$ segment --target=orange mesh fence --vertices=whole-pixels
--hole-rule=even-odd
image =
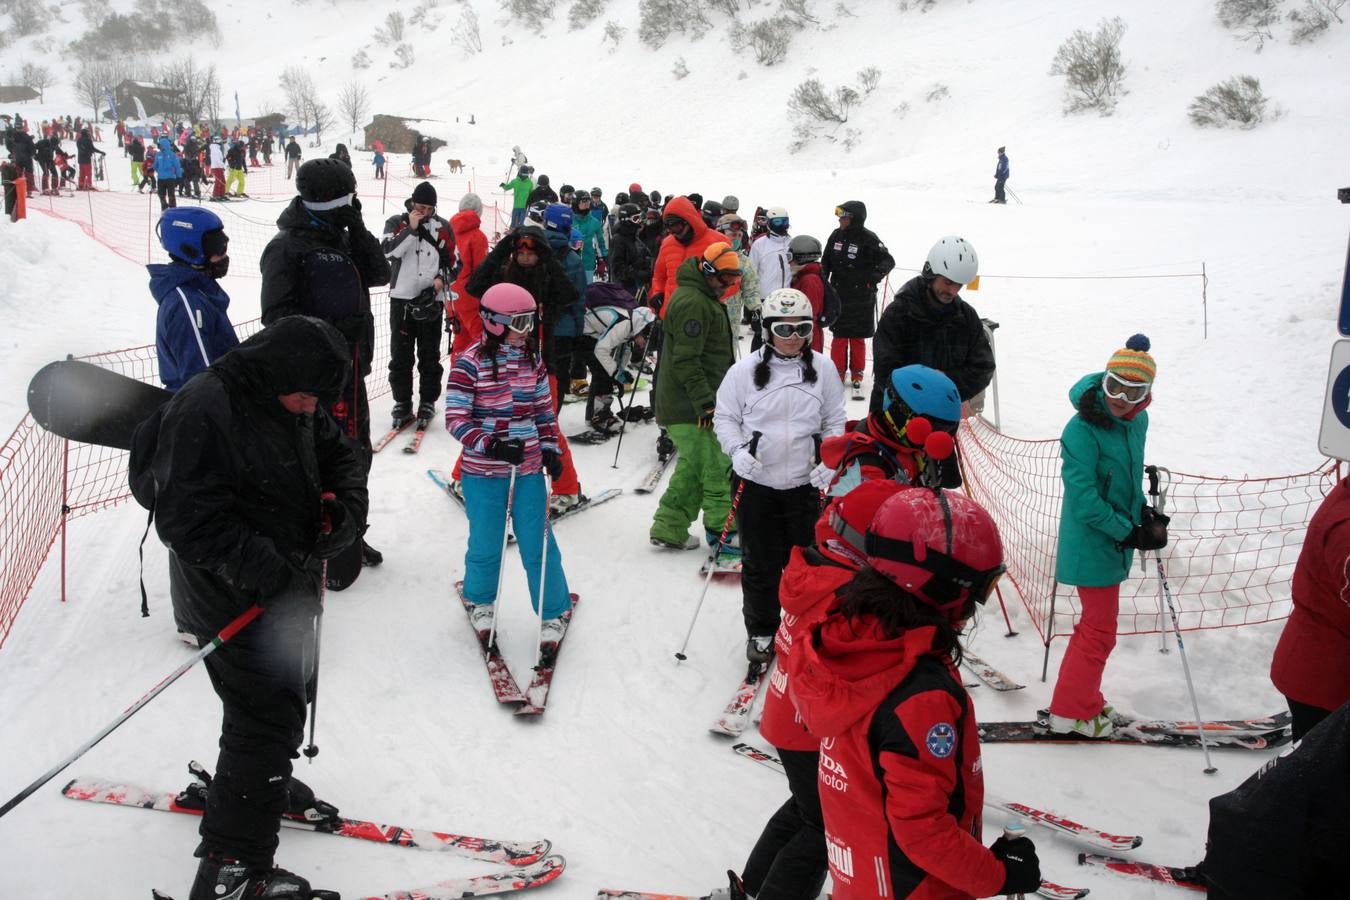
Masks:
[[[1162,556],[1182,630],[1230,627],[1284,619],[1289,613],[1289,585],[1310,517],[1337,479],[1336,463],[1330,461],[1312,472],[1265,478],[1225,478],[1170,472],[1165,479],[1170,541]],[[1043,642],[1070,634],[1081,613],[1075,589],[1055,581],[1055,559],[1062,493],[1058,440],[1022,440],[1000,433],[980,417],[965,421],[959,439],[963,471],[969,491],[996,519],[1003,537],[1009,576]],[[1119,634],[1155,633],[1169,629],[1152,554],[1145,572],[1136,552],[1136,564],[1121,590]]]

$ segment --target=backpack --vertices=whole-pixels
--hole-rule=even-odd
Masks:
[[[619,284],[600,282],[595,282],[585,287],[583,296],[585,309],[590,309],[607,306],[611,306],[631,311],[639,306],[639,301]]]
[[[842,301],[835,287],[829,280],[822,277],[822,282],[824,287],[823,304],[823,310],[820,318],[822,327],[830,327],[838,319],[842,311]]]

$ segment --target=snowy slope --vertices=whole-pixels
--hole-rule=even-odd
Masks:
[[[1125,15],[1129,91],[1114,118],[1060,116],[1058,82],[1044,73],[1067,31],[1121,11],[1108,2],[953,2],[921,15],[878,2],[854,4],[855,20],[821,11],[828,30],[800,35],[783,65],[768,70],[732,53],[723,32],[649,51],[636,43],[636,2],[616,3],[588,29],[536,37],[497,25],[498,8],[479,4],[485,53],[466,61],[446,33],[461,7],[447,4],[439,31],[412,37],[419,63],[403,73],[377,65],[363,75],[380,111],[438,119],[451,148],[489,193],[516,143],[554,180],[616,191],[635,179],[652,188],[789,208],[796,233],[827,234],[837,202],[862,198],[901,267],[915,269],[939,235],[958,232],[976,244],[986,277],[970,302],[1001,325],[998,336],[1003,426],[1015,436],[1053,437],[1069,414],[1064,391],[1136,330],[1150,333],[1161,368],[1149,456],[1178,470],[1223,474],[1292,472],[1311,467],[1346,238],[1345,208],[1333,203],[1344,172],[1347,28],[1306,49],[1273,43],[1259,57],[1217,28],[1208,2],[1131,4]],[[742,862],[761,825],[786,794],[780,778],[737,757],[705,731],[743,668],[738,590],[714,584],[683,664],[673,661],[701,588],[693,558],[654,553],[644,538],[655,499],[626,495],[557,528],[571,586],[583,596],[544,719],[523,724],[495,705],[449,584],[461,575],[466,521],[422,473],[453,462],[455,443],[435,430],[415,459],[386,450],[372,472],[372,539],[389,561],[328,602],[316,761],[298,772],[324,796],[357,815],[488,835],[552,838],[570,866],[549,896],[587,898],[603,885],[703,893]],[[172,639],[163,550],[151,538],[145,566],[153,616],[136,615],[136,552],[143,512],[128,506],[74,523],[69,604],[60,605],[57,568],[47,566],[0,657],[0,800],[21,789],[179,663],[188,652]],[[76,226],[38,216],[0,238],[0,316],[6,348],[0,368],[0,427],[19,418],[27,378],[44,360],[152,341],[153,313],[143,270],[89,241]],[[1187,864],[1202,855],[1207,798],[1238,783],[1266,757],[1225,752],[1205,777],[1197,752],[1133,748],[990,747],[984,760],[989,790],[1114,830],[1144,833],[1146,857]],[[0,896],[144,897],[150,884],[186,894],[196,836],[188,819],[75,804],[58,796],[62,775],[0,823]],[[193,52],[221,66],[247,115],[280,98],[275,79],[291,61],[309,66],[331,102],[386,8],[352,3],[248,4],[220,12],[225,42]],[[213,764],[219,705],[198,668],[69,770],[177,788],[189,757]],[[278,860],[324,886],[371,893],[479,870],[482,865],[287,833]],[[1193,634],[1186,640],[1204,714],[1271,712],[1281,705],[1265,674],[1278,626]],[[870,64],[883,69],[881,87],[856,113],[864,141],[851,155],[823,145],[789,156],[785,97],[812,65],[832,85]],[[1118,707],[1155,716],[1189,714],[1177,653],[1159,656],[1156,637],[1121,640],[1104,685]],[[1033,629],[1015,608],[1020,637],[1005,640],[993,609],[971,639],[975,650],[1030,685],[1014,696],[974,691],[981,718],[1022,718],[1049,701]],[[1287,114],[1253,133],[1195,131],[1183,117],[1191,96],[1238,71],[1256,74]],[[654,454],[651,427],[632,431],[613,470],[613,447],[576,449],[585,491],[634,486]],[[1034,831],[1048,878],[1092,887],[1095,897],[1167,897],[1170,892],[1075,870],[1073,845]],[[502,642],[519,672],[528,665],[533,645],[521,571],[508,565],[509,611]],[[1207,340],[1198,279],[1062,281],[995,277],[1197,273],[1202,260],[1209,275]],[[987,207],[995,146],[1008,144],[1020,206]],[[235,321],[257,313],[257,279],[229,276]],[[24,116],[81,111],[64,85]],[[631,29],[613,54],[599,39],[605,17]],[[241,203],[240,215],[267,222],[277,206]],[[937,81],[951,90],[941,105],[923,99]],[[692,73],[679,82],[668,71],[681,55]],[[580,408],[569,406],[563,425],[579,430]],[[1051,648],[1051,680],[1064,642]]]

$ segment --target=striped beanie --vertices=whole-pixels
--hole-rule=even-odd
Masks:
[[[1117,350],[1111,357],[1106,366],[1106,370],[1125,380],[1138,383],[1143,382],[1151,383],[1155,380],[1157,368],[1155,360],[1149,353],[1152,344],[1146,335],[1134,334],[1126,342],[1125,347]]]

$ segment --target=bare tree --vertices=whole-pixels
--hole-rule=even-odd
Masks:
[[[1244,75],[1230,78],[1213,86],[1193,101],[1189,109],[1189,117],[1194,124],[1201,127],[1235,127],[1249,131],[1259,125],[1265,118],[1268,100],[1264,95],[1258,79]]]
[[[338,110],[345,124],[349,124],[351,133],[356,133],[360,127],[370,108],[370,98],[364,86],[359,82],[354,80],[348,82],[341,90],[338,97]]]
[[[158,77],[160,82],[174,91],[173,107],[169,113],[176,118],[180,116],[194,122],[201,121],[206,112],[210,93],[219,91],[217,73],[214,65],[199,69],[192,55],[188,54],[163,66]]]
[[[45,102],[45,88],[56,84],[54,76],[48,67],[27,62],[23,62],[21,69],[21,80],[23,85],[30,87],[39,91],[39,102]]]
[[[106,99],[106,93],[113,84],[111,68],[106,62],[89,60],[82,63],[73,82],[78,99],[88,105],[93,111],[92,117],[96,122]]]
[[[378,42],[385,45],[402,43],[405,32],[405,20],[401,12],[393,11],[387,14],[384,25],[376,30],[375,37]]]
[[[1119,95],[1126,93],[1121,87],[1127,70],[1119,48],[1126,26],[1119,16],[1111,19],[1103,19],[1094,33],[1078,28],[1058,49],[1049,74],[1065,76],[1064,114],[1095,108],[1103,117],[1113,113]]]
[[[1245,42],[1254,40],[1256,53],[1260,53],[1263,48],[1265,41],[1273,38],[1272,27],[1279,22],[1283,14],[1280,8],[1285,0],[1217,0],[1215,7],[1216,17],[1224,27],[1234,32],[1236,37]]]
[[[460,17],[452,29],[452,36],[453,42],[468,54],[473,55],[482,51],[482,44],[478,16],[472,5],[466,5]]]
[[[308,116],[313,125],[315,132],[315,145],[322,144],[322,133],[331,128],[337,123],[334,115],[327,105],[318,99],[317,95],[312,95],[308,100]]]
[[[307,71],[298,66],[288,66],[282,74],[280,83],[285,97],[286,112],[308,132],[311,122],[311,110],[316,91],[312,78]]]

